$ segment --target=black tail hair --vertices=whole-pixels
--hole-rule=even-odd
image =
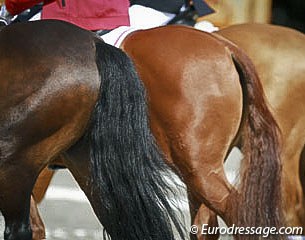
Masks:
[[[147,109],[146,98],[144,88],[138,76],[130,59],[121,50],[101,42],[96,41],[96,61],[101,79],[100,96],[98,100],[91,120],[90,133],[90,165],[94,190],[100,192],[100,209],[96,212],[106,231],[104,238],[110,237],[114,240],[172,240],[177,239],[174,235],[174,228],[179,232],[180,239],[184,239],[184,231],[167,196],[171,189],[168,183],[163,176],[171,174],[169,168],[165,163],[150,130]]]

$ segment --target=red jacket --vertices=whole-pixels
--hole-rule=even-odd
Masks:
[[[121,26],[129,26],[129,15],[128,17],[129,0],[65,0],[65,6],[62,6],[61,0],[48,0],[44,2],[42,14],[42,19],[54,19],[63,20],[74,24],[89,30],[112,29]],[[5,4],[8,11],[13,15],[18,14],[24,10],[29,8],[42,1],[40,0],[5,0]]]
[[[19,14],[25,10],[30,8],[37,4],[44,2],[44,4],[46,4],[54,1],[56,0],[49,0],[45,1],[39,0],[5,0],[5,4],[6,8],[10,14],[14,16],[15,15]]]

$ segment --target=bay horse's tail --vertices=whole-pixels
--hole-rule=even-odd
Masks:
[[[231,52],[236,67],[240,77],[240,81],[243,89],[243,95],[244,113],[242,127],[242,137],[244,160],[242,161],[240,185],[239,207],[236,213],[239,225],[251,227],[274,227],[278,228],[283,226],[281,199],[281,169],[282,167],[280,157],[280,130],[267,105],[262,85],[252,62],[244,52],[232,43],[224,40],[223,40]],[[271,235],[266,239],[281,239],[285,236]],[[258,239],[258,236],[253,236],[244,237],[243,235],[242,239]]]
[[[96,188],[92,191],[99,191],[101,203],[100,209],[97,214],[106,230],[105,237],[110,235],[112,240],[171,240],[178,239],[174,235],[173,224],[180,235],[179,239],[184,239],[184,232],[173,208],[172,203],[168,200],[167,195],[171,190],[168,181],[164,181],[164,176],[170,175],[169,167],[165,163],[150,130],[145,92],[143,85],[138,76],[130,59],[121,50],[98,41],[96,41],[96,60],[101,80],[101,87],[99,100],[97,101],[91,121],[90,138],[90,149],[92,180]]]

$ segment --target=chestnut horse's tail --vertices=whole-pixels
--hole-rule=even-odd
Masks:
[[[259,78],[253,64],[243,51],[231,43],[225,42],[231,53],[240,77],[240,81],[243,89],[244,103],[244,113],[242,127],[242,136],[244,159],[241,169],[239,208],[237,214],[239,224],[243,226],[254,227],[282,227],[284,223],[282,221],[281,190],[281,179],[280,140],[280,131],[277,124],[268,108],[265,98],[264,92]],[[281,239],[285,236],[271,235],[266,239]],[[258,239],[258,236],[243,236],[242,239]]]
[[[102,42],[96,41],[96,60],[101,80],[100,96],[97,102],[92,116],[89,136],[90,140],[90,153],[93,191],[99,191],[99,202],[95,203],[97,214],[106,231],[105,235],[114,240],[167,240],[184,239],[184,234],[180,223],[167,196],[171,189],[168,182],[164,177],[171,174],[169,168],[165,163],[152,134],[149,126],[148,113],[144,88],[138,76],[130,59],[121,50],[108,45]],[[174,236],[174,229],[178,230],[180,237]]]

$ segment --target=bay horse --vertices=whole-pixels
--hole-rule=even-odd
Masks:
[[[29,216],[31,192],[37,176],[51,161],[61,154],[65,156],[65,163],[87,196],[99,220],[105,228],[105,236],[115,240],[156,239],[164,239],[173,240],[177,238],[174,234],[177,230],[180,238],[184,240],[184,232],[171,203],[167,198],[170,188],[165,176],[171,177],[170,167],[166,165],[151,133],[148,122],[145,92],[142,83],[139,79],[129,58],[120,50],[104,43],[94,34],[67,23],[52,20],[10,25],[0,32],[0,154],[0,210],[5,220],[4,240],[32,240]]]
[[[280,186],[281,166],[278,140],[279,130],[265,102],[262,87],[252,64],[243,52],[235,46],[206,33],[182,26],[169,26],[132,33],[124,42],[122,48],[133,60],[147,90],[150,126],[167,163],[179,173],[187,186],[193,219],[200,205],[204,204],[223,218],[228,225],[249,226],[281,226]],[[115,145],[112,133],[119,138],[126,126],[120,125],[112,119],[120,109],[120,104],[108,105],[114,91],[125,97],[129,83],[119,90],[113,89],[118,82],[104,88],[104,80],[108,75],[107,69],[117,71],[109,63],[105,68],[96,67],[95,61],[89,61],[95,54],[95,47],[101,43],[83,30],[76,31],[76,27],[54,21],[44,21],[40,23],[29,23],[6,28],[0,35],[5,39],[8,32],[15,37],[18,32],[27,37],[27,41],[35,43],[31,49],[20,51],[15,41],[10,40],[8,45],[12,44],[23,58],[37,54],[34,49],[44,47],[44,51],[39,51],[48,59],[55,54],[59,59],[53,57],[52,68],[44,62],[45,71],[52,70],[51,78],[43,74],[35,81],[30,76],[28,81],[50,83],[52,87],[60,85],[61,94],[47,94],[54,102],[35,101],[42,111],[42,117],[60,115],[59,119],[43,118],[46,123],[42,129],[37,122],[37,118],[33,118],[35,127],[42,136],[32,144],[25,145],[36,154],[26,154],[25,165],[10,159],[23,170],[23,180],[13,184],[30,182],[24,197],[23,208],[27,210],[21,219],[11,218],[12,210],[8,203],[6,213],[6,238],[13,239],[12,234],[21,235],[25,239],[30,237],[30,230],[28,226],[28,204],[33,185],[40,171],[59,155],[63,156],[63,163],[72,173],[88,197],[99,219],[113,239],[140,239],[131,234],[123,237],[114,231],[113,220],[117,228],[121,226],[115,207],[122,211],[122,201],[118,204],[100,198],[92,189],[96,189],[106,194],[121,191],[119,184],[109,185],[103,183],[114,180],[112,174],[121,180],[121,184],[129,182],[128,188],[133,185],[128,176],[120,177],[126,169],[117,173],[106,173],[115,164],[106,158],[117,152],[123,158],[120,152],[122,147],[130,160],[140,154],[127,151],[134,140],[127,141],[129,146]],[[223,161],[240,135],[243,135],[245,157],[240,186],[233,187],[224,176]],[[88,84],[91,92],[84,94],[77,94],[75,82],[76,75],[87,76],[82,89]],[[96,76],[100,72],[102,78],[100,98],[104,101],[98,101],[99,111],[93,110],[99,91],[99,82]],[[13,186],[1,181],[1,194],[4,187],[8,202],[13,194],[8,191]],[[74,120],[69,117],[75,109],[86,112]],[[140,134],[134,125],[126,130],[131,136]],[[35,38],[28,33],[40,32],[47,33]],[[235,237],[242,239],[252,239],[248,234]],[[70,94],[66,97],[71,101],[58,101],[58,96],[66,100],[64,93]],[[70,40],[58,36],[66,31]],[[36,77],[38,69],[28,63]],[[95,142],[96,132],[102,132],[99,136],[102,140]],[[66,79],[73,72],[77,72],[62,84],[59,79]],[[50,129],[54,125],[59,132],[54,135]],[[136,124],[147,124],[135,116]],[[151,192],[146,186],[140,188],[147,194]],[[135,110],[128,95],[129,102],[129,110]],[[269,239],[281,239],[281,236],[270,236]],[[6,160],[7,164],[2,167],[3,171],[11,164]],[[64,126],[73,127],[62,133]],[[16,231],[10,231],[11,222]],[[163,236],[150,239],[167,239]],[[92,169],[100,169],[97,175]],[[142,177],[152,176],[146,172]],[[124,202],[128,208],[130,200]],[[144,223],[150,221],[143,216]],[[118,76],[125,76],[122,70]],[[104,117],[104,111],[111,114]],[[176,63],[174,68],[168,63]],[[145,163],[153,158],[147,157]],[[43,36],[51,34],[52,38]],[[42,144],[40,150],[37,142]],[[126,164],[124,159],[120,166]],[[23,181],[30,177],[30,181]],[[113,206],[110,212],[109,205]],[[19,153],[19,147],[15,151]]]

